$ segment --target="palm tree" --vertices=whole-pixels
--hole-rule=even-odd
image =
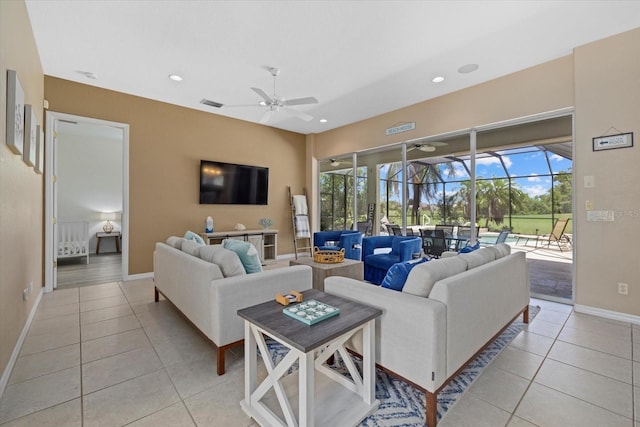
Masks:
[[[494,178],[487,180],[481,180],[476,182],[477,208],[486,207],[486,214],[485,227],[488,227],[488,221],[494,221],[497,225],[503,222],[505,214],[522,206],[525,195],[518,187],[516,183],[510,183],[510,179],[498,178]]]
[[[413,194],[411,216],[411,223],[415,224],[419,223],[419,212],[422,201],[422,196],[427,201],[437,198],[438,194],[438,184],[443,181],[436,165],[427,163],[414,161],[407,164],[407,170],[408,184],[411,188]],[[391,192],[395,194],[400,194],[400,187],[401,181],[397,179],[393,179],[390,177],[397,177],[402,170],[402,162],[398,162],[389,164],[387,178],[391,188]],[[444,171],[449,178],[455,176],[455,170],[451,162],[439,164],[444,167]]]

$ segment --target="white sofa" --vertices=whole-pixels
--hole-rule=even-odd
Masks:
[[[243,343],[244,333],[243,321],[237,314],[237,310],[270,300],[275,298],[276,293],[287,293],[291,290],[301,291],[312,288],[312,269],[307,266],[296,266],[276,269],[250,274],[245,273],[236,254],[217,245],[209,246],[199,246],[190,244],[186,252],[182,250],[180,238],[171,238],[167,241],[175,243],[175,247],[165,243],[157,243],[154,253],[154,267],[155,299],[157,303],[160,292],[172,303],[207,337],[217,346],[217,374],[222,375],[225,371],[225,350]],[[222,264],[206,261],[200,258],[210,259],[215,251],[215,261]],[[224,270],[228,277],[223,276]]]
[[[330,277],[325,280],[325,292],[356,300],[382,309],[384,314],[376,320],[376,362],[391,373],[415,384],[426,393],[427,413],[427,426],[434,427],[437,421],[437,393],[522,312],[524,322],[528,322],[529,288],[529,274],[524,252],[511,254],[509,245],[501,244],[453,257],[429,261],[414,267],[409,274],[402,292],[343,277]],[[357,352],[359,340],[352,340],[352,345]]]

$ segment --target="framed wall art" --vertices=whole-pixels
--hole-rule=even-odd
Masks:
[[[15,70],[7,70],[7,107],[6,130],[6,143],[13,153],[20,155],[23,151],[24,131],[24,92]]]
[[[36,161],[34,167],[34,169],[37,174],[43,174],[44,152],[44,147],[45,143],[43,129],[38,124],[36,133],[37,137],[36,148]]]
[[[618,134],[592,138],[593,147],[593,151],[597,151],[614,149],[623,148],[633,147],[633,132],[628,133],[622,133]]]
[[[24,133],[23,160],[27,165],[32,166],[36,164],[37,123],[37,119],[32,106],[27,104],[24,110],[25,114]]]

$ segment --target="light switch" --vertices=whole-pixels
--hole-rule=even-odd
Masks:
[[[589,211],[593,210],[593,201],[591,200],[586,200],[585,203],[585,208],[588,212]]]
[[[584,176],[584,187],[587,188],[591,188],[595,187],[595,180],[594,176]]]

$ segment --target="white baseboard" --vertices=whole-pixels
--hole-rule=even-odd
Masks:
[[[124,279],[124,281],[138,280],[145,279],[152,279],[154,278],[154,274],[153,272],[149,272],[147,273],[143,273],[131,275],[127,275]]]
[[[32,322],[42,297],[44,288],[40,288],[40,290],[33,305],[30,313],[20,335],[5,369],[0,379],[0,399],[1,399],[8,383],[9,378],[11,374],[19,354],[25,338]]]
[[[583,305],[575,304],[574,307],[574,311],[580,313],[588,314],[609,319],[630,323],[636,324],[640,325],[640,316],[617,312],[593,307]]]

